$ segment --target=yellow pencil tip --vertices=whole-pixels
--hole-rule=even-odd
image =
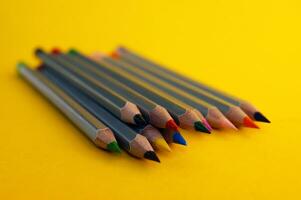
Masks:
[[[166,141],[162,138],[159,138],[155,140],[154,143],[155,148],[159,150],[163,150],[171,152],[171,150],[169,146]]]

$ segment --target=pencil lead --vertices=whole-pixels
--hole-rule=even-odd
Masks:
[[[248,117],[245,117],[243,120],[243,122],[244,126],[252,128],[258,128],[256,129],[260,128]]]
[[[53,55],[57,55],[61,54],[61,50],[58,48],[53,48],[51,51],[51,52]]]
[[[178,127],[179,128],[175,121],[172,119],[171,119],[167,121],[165,126],[166,126],[167,129],[170,129],[178,132],[179,131]]]
[[[36,48],[35,53],[35,55],[37,55],[44,52],[41,48]]]
[[[119,153],[121,153],[121,151],[120,147],[119,147],[117,142],[115,141],[112,142],[108,144],[107,145],[107,149],[112,152]]]
[[[154,145],[157,149],[162,150],[168,151],[171,152],[171,150],[169,146],[166,141],[162,138],[159,138],[154,141]]]
[[[119,53],[115,51],[114,50],[111,54],[111,57],[117,59],[121,58],[120,57]]]
[[[269,123],[270,123],[270,119],[269,121],[261,112],[255,112],[254,116],[253,116],[256,121],[264,122]]]
[[[204,117],[202,121],[202,122],[209,131],[212,131],[213,130],[209,123],[208,122]]]
[[[201,123],[203,122],[198,121],[194,123],[194,126],[195,130],[210,134],[211,132]]]
[[[21,61],[17,63],[17,69],[20,70],[22,68],[26,67],[26,64],[23,62]]]
[[[187,143],[183,137],[180,133],[176,132],[175,134],[174,132],[173,138],[173,142],[178,144],[185,145],[186,147]]]
[[[145,120],[144,119],[141,114],[136,114],[134,117],[134,121],[136,124],[136,125],[140,127],[141,125],[141,127],[146,125],[147,124]]]
[[[70,50],[69,48],[68,54],[75,55],[79,53],[75,50],[76,49],[71,48]]]
[[[148,151],[144,153],[144,158],[154,161],[161,163],[160,162],[160,161],[158,157],[154,151]]]

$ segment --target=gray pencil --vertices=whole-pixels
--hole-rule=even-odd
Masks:
[[[88,110],[92,114],[113,130],[116,138],[120,146],[127,151],[132,155],[139,158],[144,158],[155,161],[160,162],[158,158],[153,149],[146,138],[142,135],[138,134],[131,129],[125,124],[115,117],[105,109],[103,108],[90,97],[80,91],[70,82],[54,70],[47,66],[44,66],[38,70],[52,81],[68,95]]]
[[[115,55],[120,58],[120,59],[132,64],[132,65],[149,72],[156,76],[169,82],[175,85],[186,89],[189,91],[202,90],[207,92],[230,103],[239,107],[253,119],[258,121],[265,122],[269,123],[270,121],[254,106],[250,103],[246,101],[232,96],[211,87],[203,83],[195,81],[182,75],[177,73],[162,66],[134,52],[123,47],[120,47],[116,50]]]
[[[27,65],[23,63],[20,63],[17,65],[19,74],[23,77],[52,103],[71,121],[80,129],[85,133],[87,137],[95,143],[98,147],[114,152],[120,152],[119,147],[111,129],[106,126],[92,115],[84,108],[82,106],[66,95],[52,83],[39,73],[27,67]]]
[[[171,129],[178,132],[178,128],[176,124],[166,109],[152,101],[128,87],[121,83],[117,80],[110,77],[96,69],[90,64],[84,62],[77,58],[62,54],[57,54],[56,57],[62,66],[71,70],[80,76],[86,76],[88,81],[98,82],[104,86],[118,94],[128,100],[136,104],[140,109],[146,121],[159,128],[166,128]]]
[[[61,74],[82,90],[93,98],[100,104],[114,114],[118,118],[125,122],[139,125],[143,125],[146,123],[143,118],[137,106],[131,102],[117,94],[113,92],[106,87],[101,84],[97,82],[91,82],[86,80],[87,76],[85,77],[78,76],[70,70],[63,67],[62,66],[57,59],[56,56],[47,54],[40,49],[36,50],[36,54],[45,64]]]

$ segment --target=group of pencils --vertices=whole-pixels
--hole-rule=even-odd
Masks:
[[[185,139],[181,134],[179,127],[206,133],[210,133],[214,129],[235,129],[242,126],[253,128],[259,128],[253,121],[270,122],[259,110],[249,103],[219,91],[202,83],[197,82],[170,70],[124,47],[119,47],[111,54],[96,52],[87,56],[74,49],[64,53],[57,48],[48,53],[38,48],[34,54],[41,60],[41,64],[35,69],[30,68],[23,62],[18,63],[17,67],[19,74],[38,90],[50,101],[100,148],[113,152],[121,152],[120,147],[135,157],[161,162],[154,150],[170,150],[169,143],[176,143],[182,145],[187,145]]]

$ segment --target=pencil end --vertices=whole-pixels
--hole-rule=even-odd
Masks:
[[[107,149],[112,152],[117,153],[121,153],[121,150],[117,142],[115,141],[112,142],[108,144],[107,145]]]
[[[146,122],[141,114],[136,114],[134,117],[134,121],[137,126],[141,127],[146,125],[147,123]]]
[[[144,153],[144,158],[146,158],[146,159],[154,161],[160,163],[160,161],[158,157],[154,151],[148,151]]]
[[[157,149],[165,151],[171,152],[171,150],[169,146],[166,141],[162,138],[159,138],[154,141],[154,145]]]
[[[173,142],[179,144],[186,146],[187,146],[187,142],[186,141],[180,133],[176,132],[175,134],[174,132],[173,138]]]
[[[254,128],[259,129],[259,128],[249,117],[245,117],[243,120],[243,125],[250,128]]]
[[[23,68],[27,66],[26,65],[23,61],[19,61],[21,62],[18,62],[16,66],[17,66],[17,70],[19,71]]]
[[[165,125],[166,128],[171,130],[175,130],[173,131],[179,132],[179,128],[175,121],[172,119],[171,119],[167,121]]]
[[[43,48],[37,47],[39,48],[36,48],[34,52],[36,54],[34,55],[38,55],[45,52],[41,49]]]
[[[56,47],[52,49],[51,52],[53,55],[58,55],[62,53],[60,49]]]
[[[68,54],[74,55],[78,54],[78,51],[73,48],[71,48],[70,50],[69,48]]]
[[[198,121],[194,123],[194,126],[195,130],[206,133],[210,134],[211,133],[205,126],[202,122]]]
[[[264,122],[267,123],[271,123],[270,120],[269,120],[260,112],[255,112],[253,116],[256,121]]]

